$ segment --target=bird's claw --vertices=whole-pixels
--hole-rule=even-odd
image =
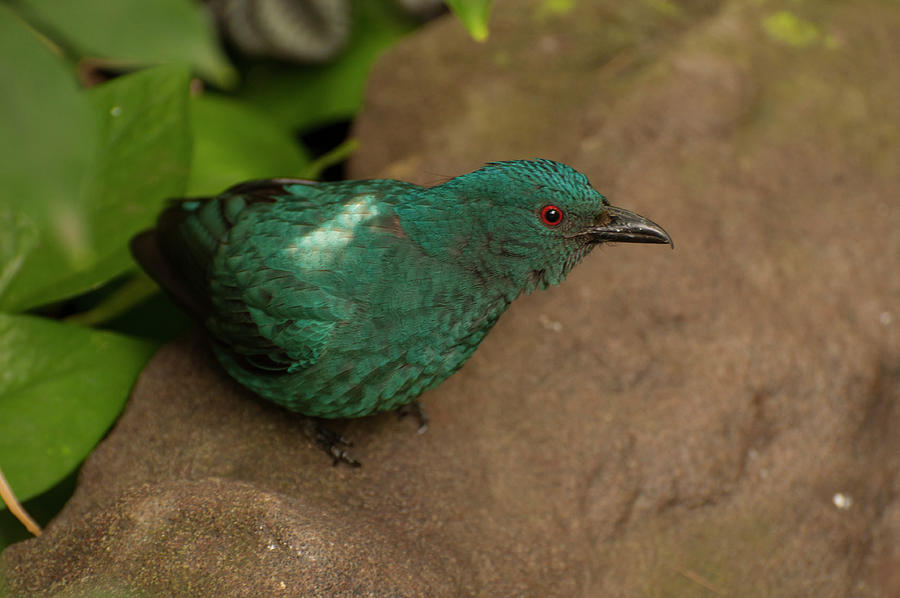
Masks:
[[[401,420],[408,416],[412,416],[415,417],[419,424],[417,431],[418,434],[422,434],[428,429],[429,421],[428,417],[419,401],[415,400],[412,402],[402,406],[396,410],[397,414]]]
[[[340,434],[335,432],[321,422],[311,419],[307,419],[305,428],[309,438],[332,458],[333,464],[335,466],[342,462],[353,467],[360,467],[361,463],[352,457],[346,449],[353,446],[352,442]]]

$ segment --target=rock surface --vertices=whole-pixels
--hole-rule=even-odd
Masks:
[[[362,469],[334,468],[299,435],[300,421],[236,388],[216,367],[200,339],[186,339],[164,347],[144,372],[122,419],[85,465],[76,495],[41,538],[11,546],[0,558],[0,569],[17,595],[86,595],[98,588],[169,595],[791,596],[900,596],[900,219],[900,6],[875,0],[856,3],[598,2],[505,2],[497,5],[489,44],[470,44],[452,19],[430,25],[381,60],[357,131],[363,146],[353,165],[353,176],[392,176],[430,184],[492,160],[539,156],[570,162],[615,202],[650,217],[670,230],[677,247],[601,247],[559,287],[518,300],[462,371],[424,398],[432,424],[423,436],[390,413],[346,425]]]

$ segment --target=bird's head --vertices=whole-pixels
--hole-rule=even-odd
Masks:
[[[441,194],[442,212],[447,219],[451,242],[444,247],[459,253],[456,257],[474,268],[511,279],[525,291],[561,282],[569,271],[595,246],[609,242],[652,243],[672,243],[668,234],[657,224],[632,212],[613,206],[589,184],[587,177],[568,166],[551,160],[539,159],[490,163],[480,170],[457,177],[429,191]]]

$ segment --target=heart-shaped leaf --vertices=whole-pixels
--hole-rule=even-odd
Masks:
[[[222,96],[205,94],[191,100],[191,111],[194,140],[193,159],[188,191],[188,196],[217,194],[229,186],[244,181],[259,178],[301,176],[309,164],[309,158],[306,152],[285,129],[279,126],[265,114],[244,103]]]
[[[109,332],[99,331],[31,316],[0,314],[0,409],[0,467],[19,499],[24,500],[43,492],[62,479],[80,463],[101,438],[119,414],[140,371],[155,349],[156,344]]]
[[[15,81],[1,97],[14,96],[0,129],[11,142],[0,146],[0,161],[9,156],[17,171],[11,174],[11,201],[0,213],[0,221],[15,223],[16,240],[0,243],[0,309],[23,310],[90,290],[133,266],[126,247],[130,236],[151,224],[165,199],[183,194],[189,171],[191,139],[188,105],[188,70],[182,66],[165,66],[130,74],[82,93],[63,84],[74,85],[65,69],[44,69],[65,98],[36,112],[27,107],[31,101],[42,101],[38,88],[51,83],[31,81],[42,73],[28,74],[29,68],[9,69]],[[41,59],[50,64],[53,57],[27,29],[34,40],[18,35],[15,50],[20,54],[25,50],[44,55]],[[54,114],[48,123],[42,113],[61,109],[71,119],[60,123]],[[21,34],[22,25],[12,31]],[[19,146],[27,148],[17,156]],[[0,17],[0,40],[3,33]]]

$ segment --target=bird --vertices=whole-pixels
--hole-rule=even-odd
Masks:
[[[216,358],[231,377],[252,392],[287,409],[316,419],[356,418],[417,405],[418,396],[447,379],[465,363],[516,297],[558,284],[595,247],[609,242],[674,244],[660,225],[631,211],[614,206],[591,185],[587,177],[566,164],[546,159],[496,161],[431,187],[387,179],[317,182],[289,178],[256,180],[238,184],[213,197],[170,200],[153,227],[132,238],[131,252],[143,269],[209,333]],[[353,460],[335,446],[346,440],[319,431],[317,438],[336,459]]]

